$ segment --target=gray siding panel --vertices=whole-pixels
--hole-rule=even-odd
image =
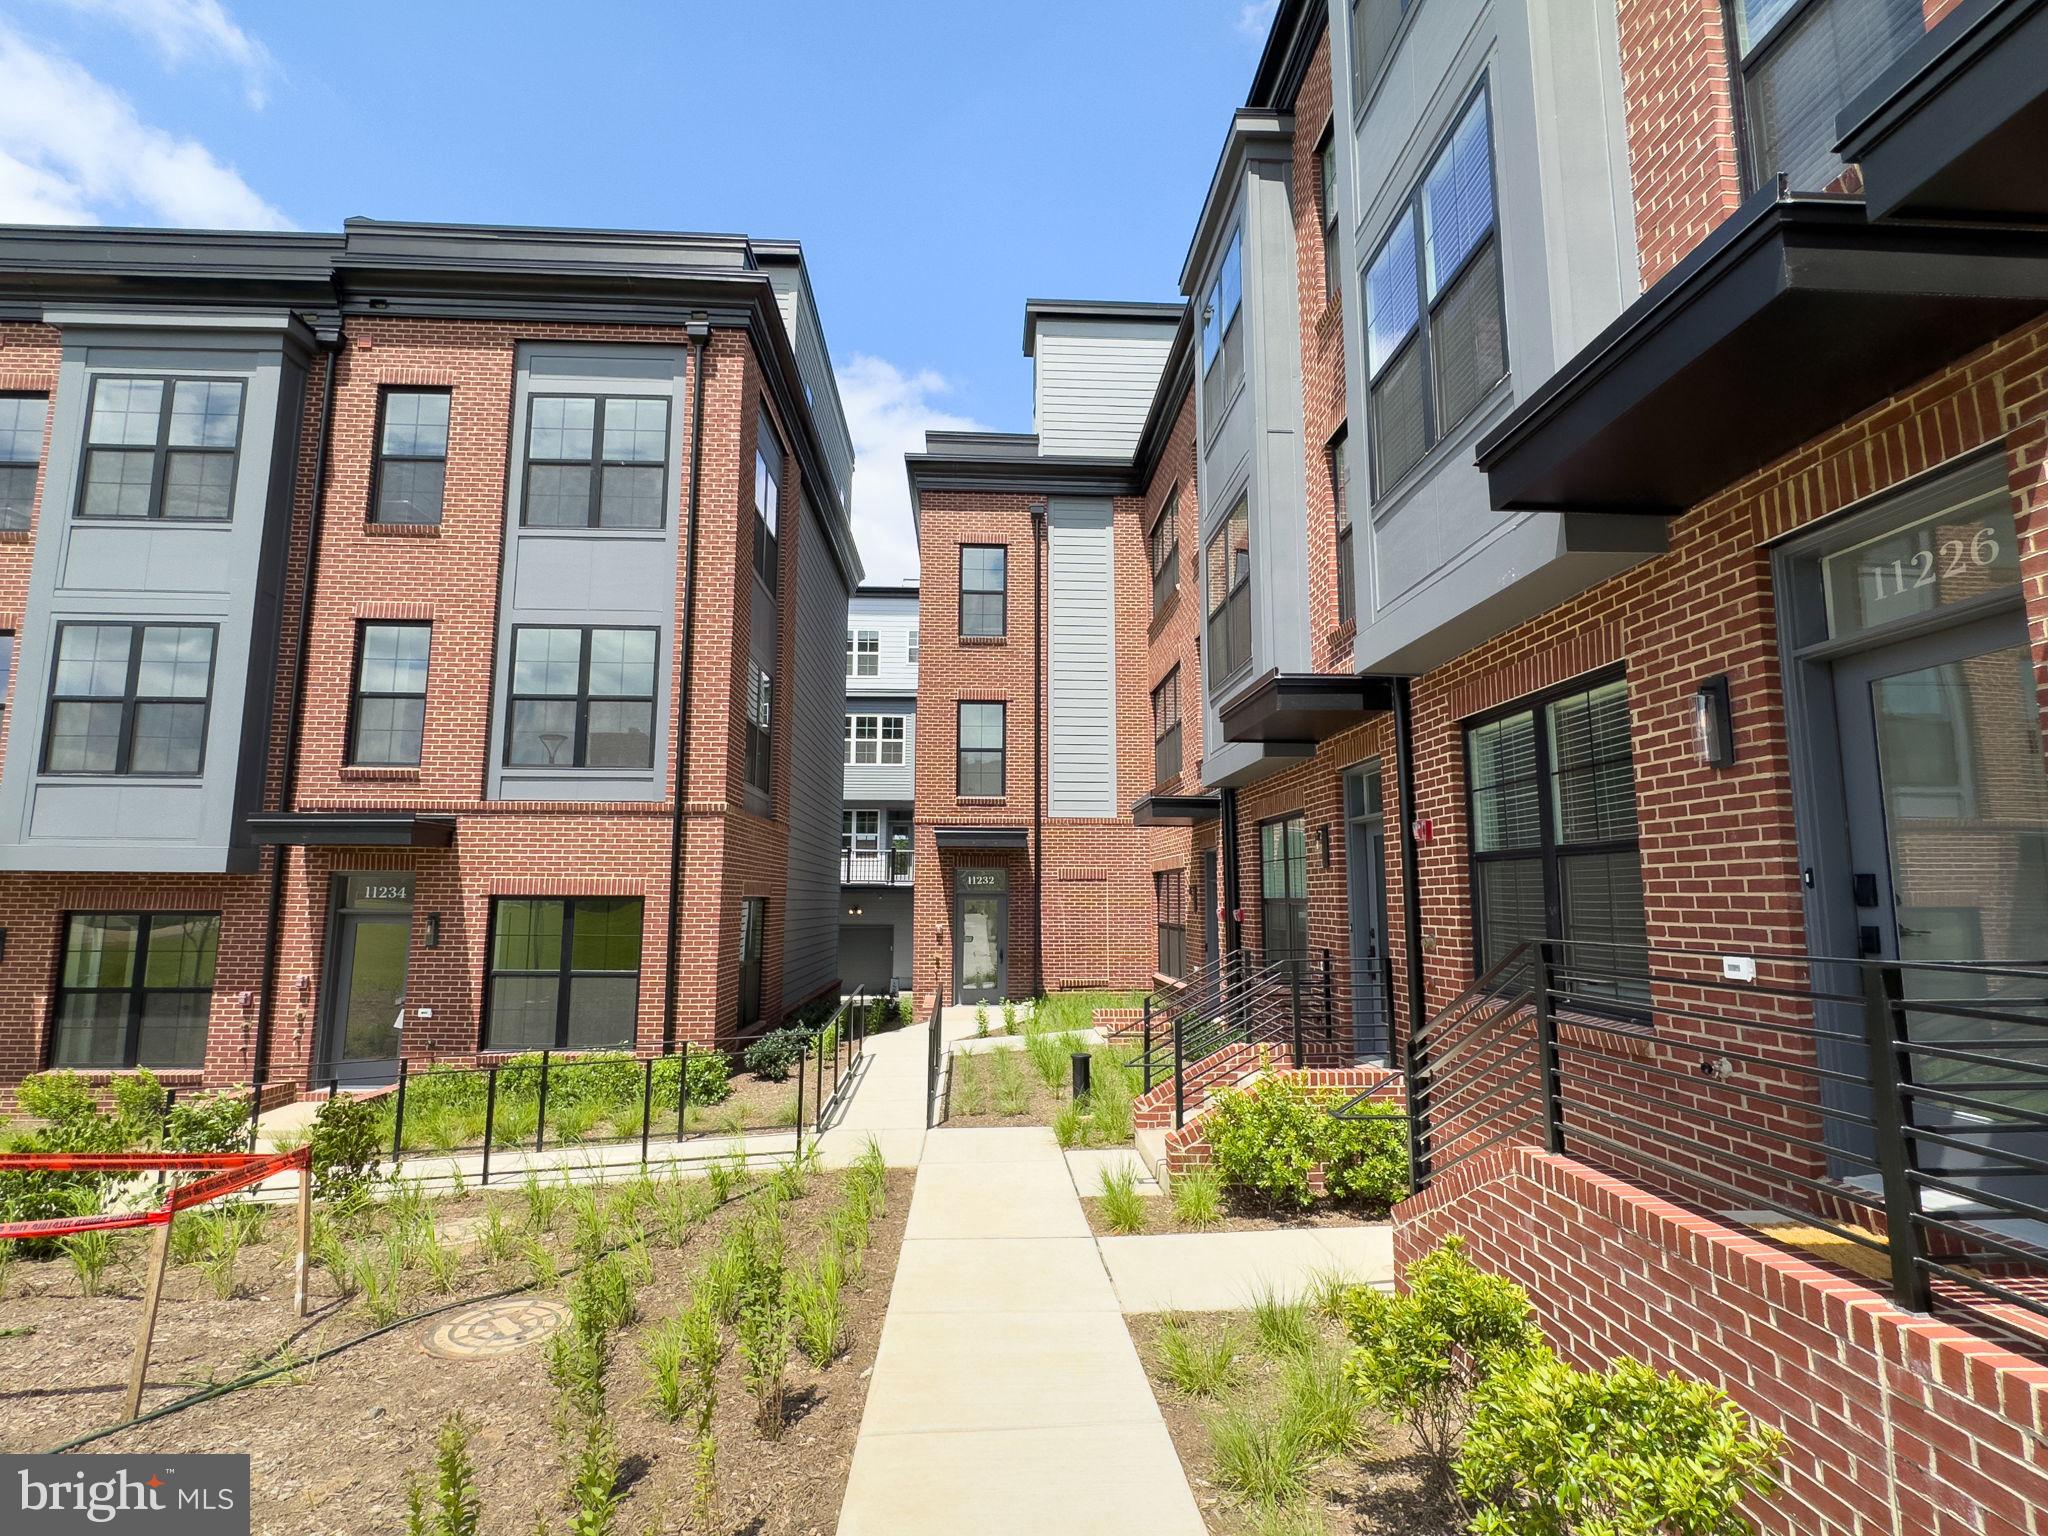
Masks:
[[[829,549],[826,534],[805,502],[797,561],[793,674],[781,684],[789,757],[789,850],[784,939],[783,998],[790,1005],[832,983],[838,975],[839,860],[844,722],[844,639],[849,592]]]
[[[905,760],[901,765],[845,763],[844,782],[847,803],[912,802],[915,792],[916,719],[914,702],[910,700],[865,701],[848,697],[846,714],[902,715],[905,720]],[[845,756],[843,736],[840,746],[842,762]]]
[[[1127,455],[1135,448],[1174,335],[1172,325],[1043,320],[1037,326],[1035,392],[1036,417],[1042,452],[1057,455]]]
[[[1113,531],[1111,505],[1106,501],[1051,501],[1048,510],[1048,646],[1049,684],[1048,735],[1049,813],[1054,816],[1111,817],[1117,810],[1114,627]]]

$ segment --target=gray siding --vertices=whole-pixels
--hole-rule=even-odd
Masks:
[[[243,872],[256,868],[257,852],[246,841],[242,818],[259,807],[276,679],[279,609],[309,339],[288,316],[193,317],[149,322],[68,314],[54,317],[64,336],[41,521],[20,630],[8,760],[0,777],[0,868],[95,871]],[[215,629],[213,674],[201,772],[192,778],[50,776],[40,771],[57,628],[65,622],[205,624]],[[91,380],[99,375],[240,380],[245,390],[230,522],[206,524],[143,519],[75,521]]]
[[[913,983],[914,899],[911,890],[863,889],[851,895],[841,910],[841,928],[886,927],[892,931],[892,984],[900,990],[908,990]],[[845,912],[845,906],[859,906],[861,915],[853,916]]]
[[[919,627],[919,606],[915,597],[880,597],[856,593],[848,605],[848,631],[873,630],[878,636],[877,672],[871,676],[849,676],[846,680],[847,695],[914,696],[917,690],[918,665],[909,659],[909,637]]]
[[[846,713],[850,716],[856,714],[902,715],[905,719],[905,761],[900,765],[846,763],[844,769],[844,785],[847,802],[871,804],[912,801],[915,791],[916,718],[914,696],[898,698],[847,698]],[[841,760],[845,755],[843,734],[839,747]]]
[[[820,322],[805,275],[797,265],[777,263],[767,269],[789,337],[829,469],[835,481],[842,504],[850,505],[850,484],[854,466],[850,434],[842,412]]]
[[[1036,326],[1035,414],[1041,451],[1049,455],[1128,456],[1135,447],[1170,348],[1174,329],[1171,324],[1044,318]]]
[[[834,981],[838,973],[838,860],[842,795],[841,763],[844,725],[843,652],[848,590],[806,497],[801,513],[796,578],[796,626],[792,675],[779,683],[781,706],[787,721],[789,854],[784,936],[783,995],[786,1004],[798,1003]]]
[[[1110,817],[1117,812],[1115,691],[1115,607],[1112,506],[1108,501],[1055,499],[1048,505],[1048,805],[1051,816]]]
[[[666,766],[674,645],[681,459],[687,434],[683,402],[686,349],[564,342],[522,344],[518,355],[496,666],[491,707],[487,792],[492,798],[564,800],[659,800],[667,797]],[[657,630],[657,671],[651,767],[640,771],[504,765],[514,627],[545,625],[647,627]],[[670,402],[664,526],[652,530],[529,528],[521,525],[530,398],[536,393],[666,396]]]

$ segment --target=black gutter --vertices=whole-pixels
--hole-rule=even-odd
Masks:
[[[281,814],[289,809],[300,754],[302,709],[311,649],[310,630],[323,529],[327,465],[335,396],[335,377],[344,341],[338,326],[333,341],[322,340],[318,347],[326,354],[320,420],[317,434],[306,564],[298,616],[298,643],[289,690],[283,767],[274,809]],[[274,849],[267,903],[257,1021],[252,1064],[252,1131],[269,1075],[269,1044],[274,1024],[279,940],[282,922],[288,848]],[[310,1042],[316,1055],[321,1042]]]
[[[1237,792],[1232,786],[1220,789],[1221,843],[1220,854],[1223,866],[1224,946],[1226,952],[1239,949],[1242,933],[1237,845],[1238,831]]]
[[[1408,1036],[1402,1052],[1411,1104],[1417,1102],[1416,1060],[1412,1046],[1423,1020],[1425,1001],[1420,890],[1411,682],[1405,678],[1396,678],[1393,685],[1393,714],[1403,869],[1404,944],[1409,1022]]]
[[[679,907],[683,864],[690,686],[693,651],[704,406],[706,386],[705,362],[710,331],[708,316],[693,313],[687,325],[692,347],[692,405],[689,500],[687,510],[681,653],[675,717],[670,726],[677,759],[673,782],[662,1043],[664,1056],[672,1052],[675,1044],[678,1003],[677,966],[680,943]]]
[[[1029,507],[1033,531],[1033,635],[1035,688],[1033,714],[1033,812],[1032,867],[1034,929],[1034,996],[1044,996],[1043,850],[1044,706],[1050,690],[1043,669],[1044,601],[1044,568],[1048,503],[1032,502]]]

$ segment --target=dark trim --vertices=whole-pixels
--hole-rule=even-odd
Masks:
[[[1324,6],[1299,0],[1281,0],[1266,38],[1246,100],[1246,107],[1291,112],[1327,22]]]
[[[1029,829],[1022,826],[939,826],[934,829],[935,846],[941,849],[987,849],[1028,850],[1031,846]]]
[[[1044,719],[1050,684],[1045,672],[1046,608],[1045,562],[1048,551],[1048,504],[1041,501],[1031,503],[1033,571],[1033,816],[1031,850],[1034,937],[1033,970],[1033,995],[1043,995],[1045,935],[1043,891],[1043,855],[1046,775]],[[1009,986],[1006,966],[1003,973],[1004,991]]]
[[[903,456],[914,516],[919,512],[920,495],[933,491],[970,491],[1086,497],[1116,497],[1143,493],[1132,466],[1127,460],[1103,457],[1030,457],[1001,453],[962,454],[933,452],[929,451]]]
[[[109,622],[90,615],[57,621],[53,626],[50,671],[44,696],[45,720],[37,773],[50,778],[89,780],[133,779],[148,780],[197,780],[204,776],[211,724],[211,712],[218,670],[220,627],[219,622],[194,622],[171,617]],[[206,693],[197,699],[181,695],[140,695],[139,690],[144,636],[150,629],[204,629],[210,637]],[[67,630],[85,628],[121,628],[130,632],[123,693],[117,696],[60,694],[57,690],[57,673],[62,661],[63,636]],[[133,766],[136,716],[144,704],[182,706],[199,704],[202,714],[199,763],[189,772],[136,771]],[[121,712],[114,767],[108,770],[51,768],[58,705],[66,703],[88,705],[117,704]]]
[[[1216,820],[1220,813],[1221,801],[1217,794],[1179,795],[1152,794],[1141,798],[1132,805],[1131,812],[1134,824],[1142,827],[1155,826],[1193,826]]]
[[[1026,300],[1023,334],[1023,351],[1025,356],[1035,356],[1036,331],[1040,320],[1068,318],[1089,321],[1154,322],[1163,323],[1175,319],[1185,307],[1182,303],[1065,300],[1032,298]]]
[[[915,601],[919,598],[919,586],[916,582],[899,587],[878,586],[864,584],[854,589],[853,596],[864,598],[902,598]]]
[[[1224,911],[1223,932],[1223,947],[1227,952],[1240,948],[1242,940],[1241,907],[1241,879],[1237,790],[1231,786],[1220,790],[1220,856],[1222,867]]]
[[[1007,798],[1008,712],[1008,700],[974,699],[956,699],[956,763],[955,798],[976,799]],[[967,748],[961,738],[961,712],[970,707],[994,707],[1002,710],[1002,746],[994,749],[982,747]],[[970,794],[961,788],[964,753],[971,750],[980,753],[996,752],[1000,760],[1000,778],[1003,788],[995,795]]]
[[[1008,638],[1008,583],[1010,560],[1010,546],[1006,543],[977,543],[961,543],[957,548],[956,579],[956,633],[958,638],[982,640],[1004,639]],[[965,582],[965,562],[968,551],[984,552],[999,549],[1004,553],[1002,587],[993,589],[984,587],[968,588]],[[993,595],[1001,597],[1002,618],[999,629],[993,632],[979,631],[969,632],[965,627],[965,598],[970,595],[983,598]]]
[[[484,960],[480,1045],[486,1051],[529,1050],[533,1047],[495,1044],[491,1037],[494,982],[498,977],[555,978],[557,984],[555,1030],[552,1044],[541,1049],[567,1050],[572,995],[577,977],[618,977],[630,974],[635,978],[634,1004],[625,1025],[625,1036],[617,1045],[599,1044],[582,1048],[591,1050],[632,1049],[637,1043],[638,998],[644,972],[646,911],[644,896],[609,896],[605,897],[495,894],[490,897]],[[578,908],[585,904],[631,901],[640,907],[640,954],[632,973],[621,970],[576,969],[573,962],[575,921]],[[506,902],[557,903],[562,907],[562,922],[557,965],[552,968],[510,968],[500,971],[495,964],[495,942],[501,907]]]
[[[377,387],[372,444],[372,460],[366,521],[383,526],[440,526],[445,519],[447,443],[440,455],[387,454],[384,448],[387,403],[393,394],[439,395],[449,400],[448,438],[452,441],[454,419],[452,406],[453,386],[423,386],[380,383]],[[387,463],[437,463],[443,466],[442,500],[432,521],[387,519],[380,516],[383,504],[383,469]]]
[[[511,664],[507,677],[502,767],[518,770],[585,770],[599,774],[611,772],[644,772],[655,766],[659,690],[662,682],[659,626],[560,624],[514,624],[511,629]],[[578,680],[576,694],[518,694],[515,684],[519,635],[536,630],[577,632],[579,636]],[[601,632],[651,634],[657,640],[653,675],[648,695],[594,695],[589,684],[595,633]],[[649,708],[649,761],[643,765],[594,765],[587,763],[591,705],[599,700],[620,703],[646,703]],[[571,702],[576,707],[571,759],[565,762],[521,763],[512,759],[516,706],[520,702],[547,703]]]
[[[1262,674],[1219,705],[1219,717],[1226,742],[1320,742],[1362,723],[1366,717],[1393,709],[1393,679],[1367,674],[1282,672],[1276,669]]]
[[[1412,684],[1406,677],[1393,681],[1393,719],[1396,765],[1398,814],[1400,819],[1399,843],[1402,858],[1403,942],[1408,1014],[1408,1027],[1402,1053],[1409,1092],[1416,1092],[1419,1087],[1413,1043],[1426,1017],[1426,987],[1423,944]]]
[[[350,683],[348,719],[345,724],[344,763],[350,766],[385,768],[418,768],[420,757],[408,762],[364,762],[358,755],[358,736],[360,724],[360,706],[365,699],[419,699],[423,705],[422,732],[424,736],[424,707],[428,689],[424,684],[418,693],[365,692],[361,685],[362,669],[367,632],[370,627],[423,629],[428,632],[429,642],[428,664],[431,670],[432,620],[359,619],[355,622],[355,640]]]
[[[2032,232],[1923,223],[1870,223],[1854,198],[1792,195],[1768,188],[1758,194],[1478,442],[1476,453],[1496,509],[1615,511],[1674,517],[1817,435],[2048,309],[2048,244]]]
[[[231,377],[174,373],[127,372],[111,369],[91,374],[83,414],[83,434],[79,441],[72,519],[91,524],[169,523],[217,526],[234,521],[236,494],[252,374],[238,373]],[[235,440],[231,447],[170,444],[169,433],[177,387],[184,384],[233,384],[238,393]],[[151,444],[95,444],[91,436],[99,387],[109,383],[154,383],[160,386],[157,433]],[[174,454],[229,458],[228,513],[221,517],[197,518],[170,517],[164,510],[169,457]],[[146,510],[138,515],[88,513],[85,509],[89,490],[91,458],[95,452],[122,455],[150,452],[153,456]]]
[[[1192,301],[1182,305],[1182,314],[1133,453],[1133,478],[1139,488],[1137,494],[1144,494],[1156,473],[1183,405],[1194,385],[1194,359],[1195,313]]]
[[[53,988],[49,1031],[44,1054],[45,1066],[55,1067],[66,996],[76,993],[125,992],[122,1056],[119,1064],[91,1063],[72,1068],[80,1071],[189,1070],[160,1063],[149,1064],[140,1062],[140,1039],[147,998],[153,994],[211,995],[218,980],[219,929],[221,914],[218,910],[96,909],[66,910],[61,913],[57,954],[57,980]],[[72,922],[82,918],[135,918],[136,943],[131,962],[131,980],[126,987],[67,987],[62,981]],[[160,917],[174,920],[211,919],[215,926],[215,978],[205,986],[151,986],[146,982],[152,922]]]
[[[252,842],[259,846],[289,847],[448,847],[455,841],[457,820],[453,815],[408,812],[284,812],[252,814],[243,822]]]
[[[654,533],[666,530],[672,418],[671,393],[645,394],[548,390],[531,392],[526,397],[525,421],[517,445],[521,470],[519,525],[522,530],[544,533],[581,529],[600,529],[636,533]],[[613,400],[655,400],[664,408],[664,453],[660,461],[610,460],[604,454],[605,414]],[[531,449],[535,406],[543,400],[590,400],[594,405],[590,456],[586,459],[534,458]],[[546,467],[585,467],[590,475],[588,500],[583,524],[533,523],[529,517],[535,465]],[[660,518],[655,524],[618,524],[605,521],[603,509],[604,470],[611,468],[656,469],[661,481]]]
[[[689,453],[689,493],[686,511],[684,579],[682,597],[680,664],[677,678],[675,718],[669,732],[675,764],[671,788],[670,863],[667,894],[662,1040],[664,1054],[674,1050],[678,1018],[681,890],[683,877],[689,752],[685,727],[689,718],[690,682],[697,603],[696,589],[705,387],[704,377],[710,330],[707,316],[692,314],[687,325],[691,350],[687,384],[692,396]]]

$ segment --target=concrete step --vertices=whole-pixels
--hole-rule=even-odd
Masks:
[[[1135,1144],[1140,1157],[1153,1179],[1164,1186],[1168,1180],[1163,1170],[1167,1132],[1165,1128],[1154,1128],[1139,1127],[1134,1134]]]

